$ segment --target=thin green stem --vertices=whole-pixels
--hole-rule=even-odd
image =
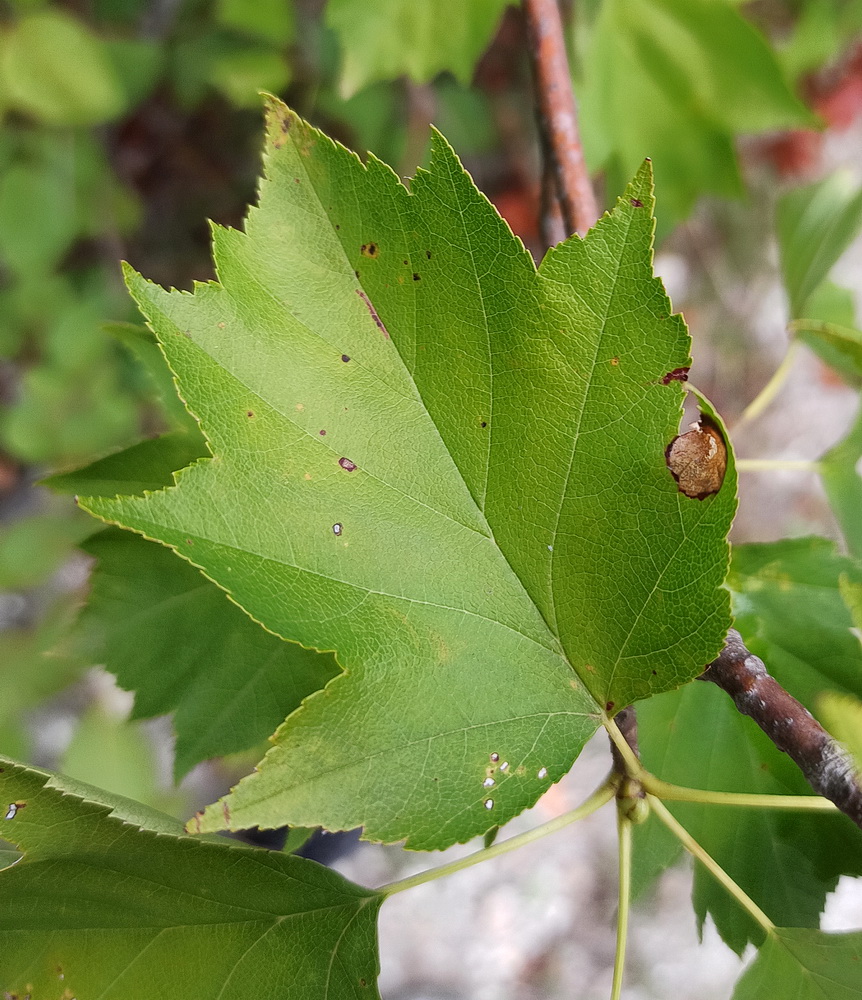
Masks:
[[[614,964],[611,1000],[620,1000],[621,996],[630,910],[632,861],[632,821],[618,808],[617,818],[618,834],[619,878],[616,947]]]
[[[605,718],[603,722],[610,737],[625,762],[629,776],[634,779],[640,781],[648,774],[625,739],[615,721],[610,718]]]
[[[739,472],[786,470],[819,472],[821,467],[820,462],[815,460],[769,459],[738,459],[736,461],[736,467]]]
[[[648,798],[651,808],[658,817],[679,840],[685,849],[710,872],[713,876],[752,918],[768,933],[772,933],[775,925],[760,908],[704,849],[675,818],[657,797],[649,794]]]
[[[533,829],[457,860],[397,881],[392,882],[380,887],[377,891],[383,895],[388,896],[452,874],[522,847],[553,833],[573,823],[590,815],[614,797],[615,787],[610,777],[577,808]]]
[[[665,801],[686,801],[704,804],[797,811],[836,812],[837,808],[832,802],[819,796],[719,792],[690,788],[667,783],[646,772],[641,779],[642,786],[651,794]]]
[[[824,334],[837,338],[851,341],[858,344],[859,340],[859,330],[825,321],[810,319],[799,319],[789,322],[788,329],[792,332],[810,332]]]
[[[745,409],[736,423],[734,430],[744,423],[755,419],[770,405],[781,389],[793,365],[800,346],[799,341],[793,339],[790,343],[787,351],[782,361],[772,376],[756,397]]]

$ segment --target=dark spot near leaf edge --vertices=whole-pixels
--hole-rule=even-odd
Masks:
[[[630,198],[630,202],[632,206],[637,208],[644,207],[643,203],[640,199],[634,198]]]
[[[662,377],[661,382],[664,385],[668,385],[673,381],[686,382],[688,379],[690,367],[686,366],[673,369]]]

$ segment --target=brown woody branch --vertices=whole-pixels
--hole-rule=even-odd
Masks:
[[[748,650],[738,632],[730,629],[724,650],[706,669],[699,679],[712,682],[729,694],[739,711],[753,719],[780,751],[788,754],[797,765],[814,791],[828,799],[862,828],[862,780],[850,757],[802,705],[768,674],[762,661]]]
[[[585,233],[598,219],[597,205],[584,158],[577,122],[577,114],[565,46],[562,22],[557,0],[523,0],[523,10],[527,26],[536,97],[537,115],[544,153],[551,158],[558,197],[567,234],[575,232]]]

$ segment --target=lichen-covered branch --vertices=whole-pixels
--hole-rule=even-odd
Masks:
[[[788,693],[767,671],[762,661],[748,650],[738,632],[730,629],[724,650],[707,668],[699,679],[712,682],[728,693],[741,713],[750,717],[757,723],[779,750],[788,754],[798,766],[814,791],[828,799],[862,828],[862,780],[849,756],[815,719],[805,707]]]
[[[577,113],[565,45],[562,22],[557,0],[523,0],[523,9],[528,31],[530,54],[533,70],[537,116],[545,152],[552,157],[557,192],[567,233],[585,233],[597,220],[598,212],[594,193],[586,166],[577,123]]]

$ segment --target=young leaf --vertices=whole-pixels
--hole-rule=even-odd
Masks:
[[[260,207],[250,212],[246,234],[215,228],[214,243],[219,280],[188,294],[164,291],[130,272],[128,283],[162,343],[182,394],[207,435],[213,456],[178,474],[176,486],[144,497],[81,500],[87,510],[168,544],[203,570],[270,631],[318,649],[335,649],[344,672],[287,720],[260,770],[202,820],[201,828],[290,825],[364,828],[367,837],[432,849],[474,836],[520,812],[570,767],[602,713],[685,682],[718,652],[729,625],[725,538],[736,504],[732,454],[720,492],[699,500],[680,493],[664,455],[679,426],[683,391],[675,375],[689,365],[687,331],[651,272],[652,190],[648,163],[615,208],[583,241],[576,237],[549,253],[537,274],[529,254],[475,188],[442,137],[434,136],[431,171],[419,171],[408,193],[389,169],[373,158],[367,165],[273,102]],[[496,775],[495,755],[511,767]]]
[[[377,997],[376,915],[382,898],[313,862],[285,855],[185,837],[178,822],[142,806],[66,779],[0,759],[0,801],[4,806],[0,831],[24,856],[0,872],[0,987],[9,995],[99,997],[103,1000],[142,1000],[153,996],[191,1000],[293,996],[306,1000]]]
[[[513,0],[476,0],[458,10],[457,16],[452,17],[448,0],[426,0],[421,4],[406,0],[378,0],[374,3],[358,3],[354,0],[329,0],[326,12],[327,23],[337,34],[344,53],[340,89],[348,97],[368,84],[407,75],[417,82],[426,83],[439,73],[447,70],[464,83],[469,82],[478,59],[488,44],[504,10]]]
[[[765,997],[791,997],[795,1000],[855,1000],[859,995],[860,967],[862,963],[862,933],[827,934],[814,930],[790,928],[777,928],[769,936],[749,968],[738,982],[731,1000],[760,1000]]]
[[[823,180],[807,187],[793,189],[782,196],[776,207],[776,226],[781,264],[785,287],[790,300],[791,318],[803,316],[808,299],[826,277],[853,239],[862,223],[862,194],[849,171],[836,171]]]
[[[88,602],[68,640],[69,647],[79,658],[86,655],[115,673],[121,686],[136,692],[134,719],[175,711],[175,774],[178,779],[202,759],[246,749],[264,740],[305,697],[325,685],[338,671],[332,658],[284,641],[261,628],[197,570],[178,559],[166,549],[126,532],[109,529],[90,538],[82,547],[98,561],[92,577]]]
[[[733,145],[734,134],[812,123],[810,114],[792,92],[769,45],[731,4],[704,0],[604,0],[589,34],[579,95],[586,154],[592,168],[610,167],[614,179],[630,176],[645,152],[654,159],[660,199],[660,225],[688,214],[697,195],[707,192],[733,196],[742,191]]]

